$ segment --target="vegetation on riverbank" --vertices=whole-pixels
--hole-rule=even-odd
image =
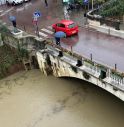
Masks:
[[[1,22],[0,25],[0,34],[1,32],[0,37],[1,35],[0,41],[2,42],[0,46],[0,79],[5,77],[20,70],[24,69],[23,64],[22,62],[23,58],[27,58],[28,56],[28,52],[27,50],[22,48],[20,44],[18,44],[18,47],[16,49],[11,47],[5,43],[5,39],[4,39],[7,34],[10,35],[11,33],[9,29],[4,25],[3,26]]]
[[[14,71],[14,66],[18,64],[18,65],[21,64],[18,59],[18,55],[17,52],[13,51],[15,50],[6,45],[4,45],[0,47],[0,55],[1,53],[0,58],[0,79],[6,76],[10,73],[12,73],[16,71],[17,69],[16,67]]]
[[[118,16],[123,16],[124,14],[124,0],[110,0],[104,4],[99,10],[101,16],[102,15],[103,17]]]

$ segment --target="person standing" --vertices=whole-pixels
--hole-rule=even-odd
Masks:
[[[59,37],[55,37],[56,42],[57,43],[55,44],[60,46],[60,38]]]
[[[13,20],[12,22],[14,29],[15,34],[17,31],[16,24],[16,20]]]
[[[14,20],[12,21],[13,27],[17,28],[16,27],[16,20]]]
[[[47,0],[44,0],[46,7],[48,7],[48,3]]]

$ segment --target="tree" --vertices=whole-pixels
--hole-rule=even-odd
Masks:
[[[109,0],[108,2],[103,5],[103,7],[101,7],[100,12],[99,10],[100,15],[104,17],[117,16],[123,16],[124,14],[124,0]]]

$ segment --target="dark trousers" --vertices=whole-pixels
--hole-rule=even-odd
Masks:
[[[60,45],[60,38],[56,38],[58,37],[54,38],[56,39],[56,44],[59,45]]]
[[[45,2],[46,8],[48,5],[48,4],[47,0],[45,0]]]
[[[13,26],[16,27],[16,21],[12,21]]]

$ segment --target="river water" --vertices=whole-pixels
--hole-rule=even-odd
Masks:
[[[78,79],[70,78],[58,78],[51,76],[46,77],[38,70],[32,70],[27,72],[23,71],[15,74],[4,79],[0,81],[0,127],[124,127],[124,102],[114,96],[103,90],[91,84]]]

